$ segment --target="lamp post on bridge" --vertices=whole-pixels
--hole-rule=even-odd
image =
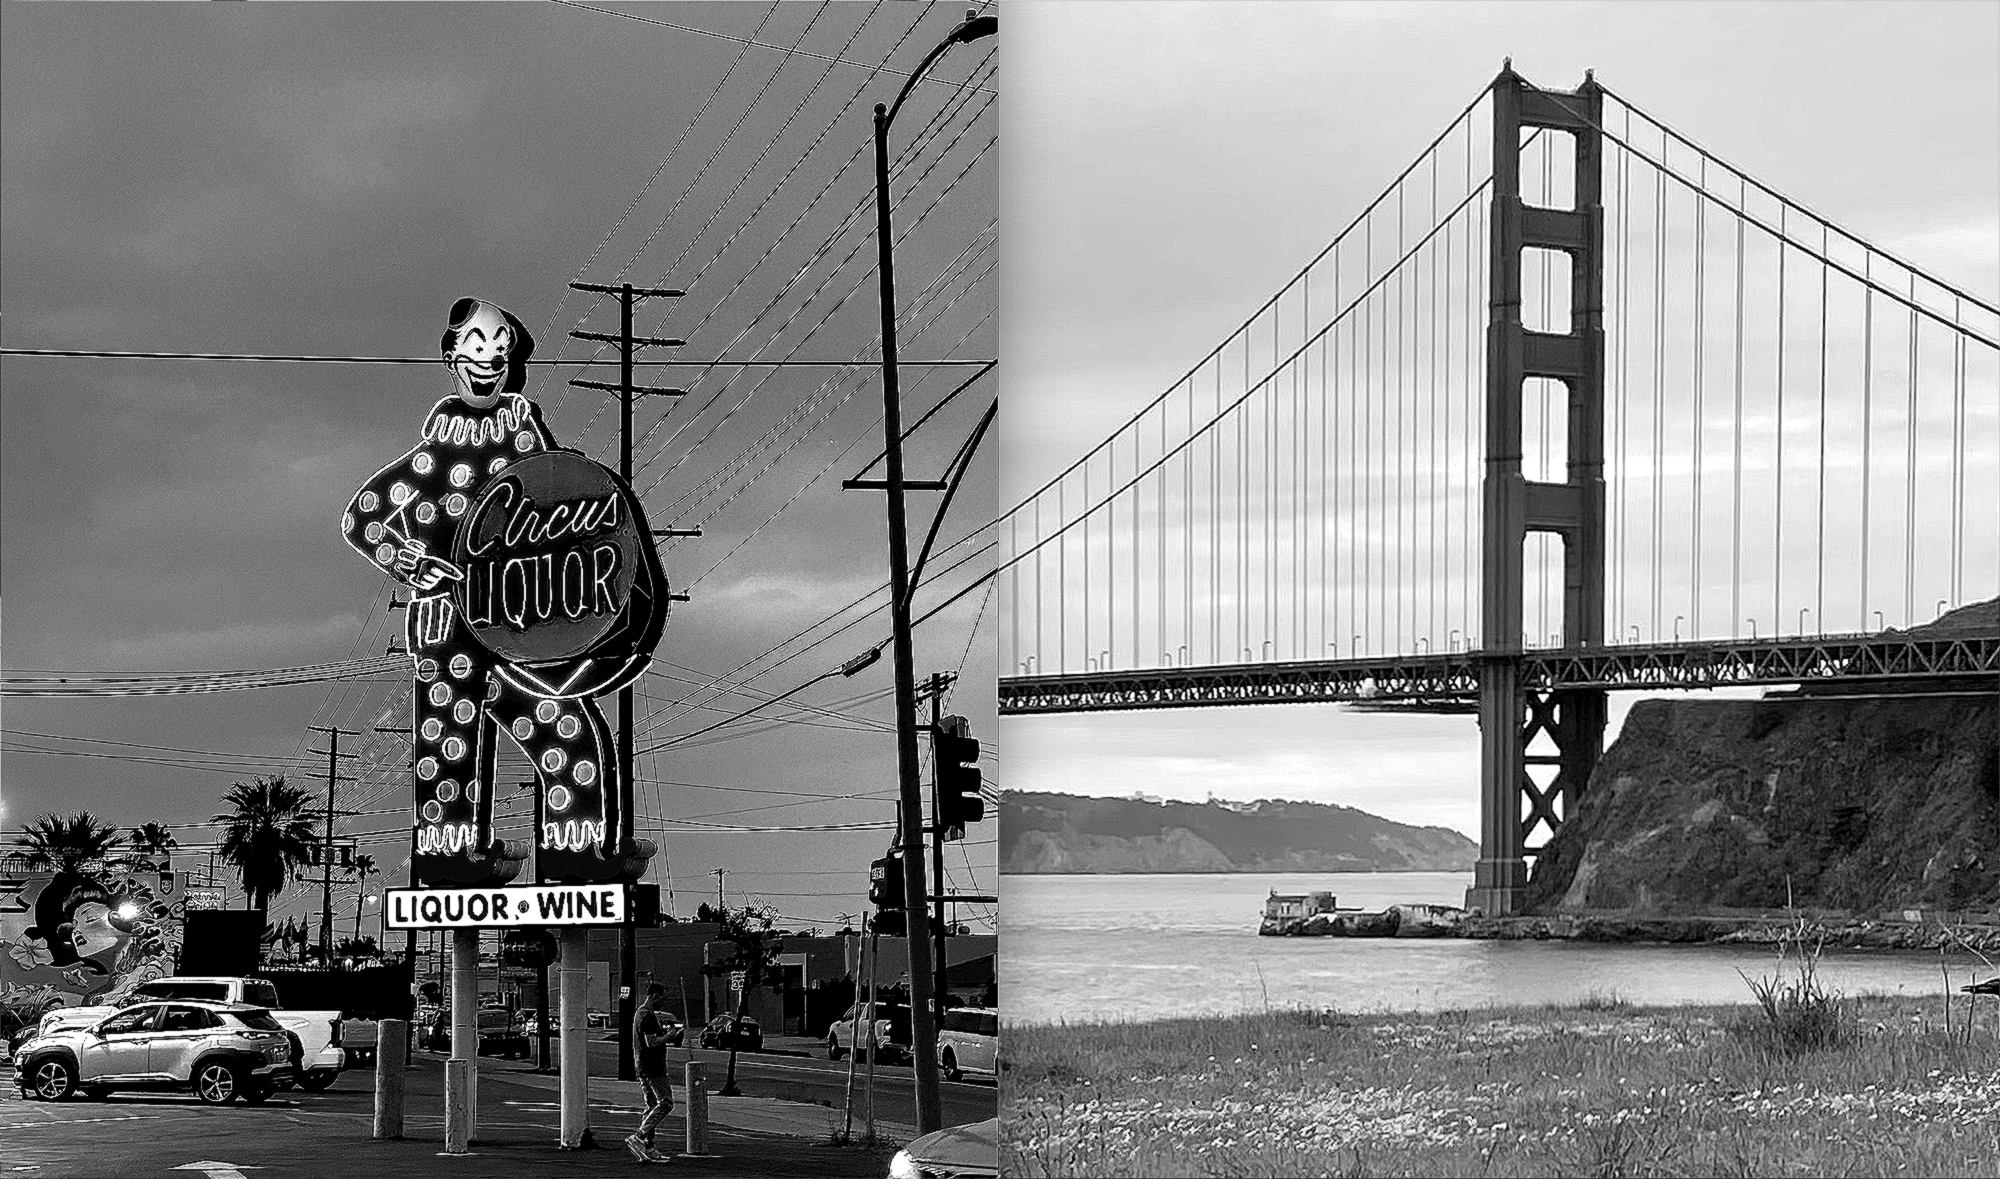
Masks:
[[[918,82],[950,48],[997,33],[997,17],[969,14],[913,70],[893,103],[874,106],[877,224],[885,452],[885,487],[887,503],[900,807],[899,845],[913,852],[902,856],[906,912],[923,915],[928,910],[923,863],[923,803],[919,769],[901,415],[896,344],[892,230],[890,208],[888,134],[894,118]],[[942,1126],[935,1024],[928,990],[933,974],[930,938],[914,926],[906,937],[918,1131],[929,1134]]]

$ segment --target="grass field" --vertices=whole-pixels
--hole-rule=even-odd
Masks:
[[[2000,1175],[2000,1004],[1985,999],[1968,1034],[1966,997],[1953,995],[1951,1028],[1944,1026],[1944,998],[1849,999],[1781,989],[1769,1003],[1729,1007],[1634,1008],[1607,996],[1573,1007],[1363,1016],[1312,1010],[1138,1024],[1008,1026],[1003,1034],[1002,1174],[1028,1179],[1057,1176],[1684,1175]]]

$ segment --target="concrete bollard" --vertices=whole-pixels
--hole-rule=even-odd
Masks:
[[[407,1062],[407,1020],[384,1019],[378,1022],[378,1037],[375,1058],[375,1099],[373,1133],[374,1139],[401,1139],[403,1135],[403,1119]]]
[[[708,1150],[708,1106],[703,1064],[690,1059],[685,1065],[684,1082],[685,1149],[682,1158],[715,1158]]]
[[[468,1154],[471,1125],[469,1095],[470,1062],[454,1058],[446,1061],[445,1122],[444,1130],[445,1152],[452,1154]]]

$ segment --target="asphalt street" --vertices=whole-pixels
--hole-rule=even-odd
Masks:
[[[134,1093],[56,1103],[23,1100],[8,1084],[0,1095],[0,1174],[37,1177],[207,1176],[212,1179],[278,1179],[289,1172],[321,1179],[376,1179],[385,1174],[428,1174],[451,1177],[627,1173],[640,1166],[620,1144],[641,1115],[637,1084],[615,1081],[614,1045],[593,1043],[589,1119],[600,1150],[566,1151],[559,1149],[558,1077],[537,1073],[526,1063],[481,1059],[479,1136],[469,1156],[442,1155],[443,1055],[415,1052],[408,1080],[403,1141],[372,1139],[373,1071],[352,1069],[324,1093],[286,1092],[260,1107],[200,1105],[191,1095]],[[718,1097],[727,1054],[696,1049],[691,1054],[709,1070],[711,1159],[672,1161],[672,1174],[731,1176],[878,1176],[886,1173],[888,1154],[912,1133],[911,1081],[877,1072],[876,1125],[886,1143],[874,1148],[835,1146],[834,1134],[842,1128],[846,1065],[800,1056],[738,1055],[739,1098]],[[991,1083],[946,1085],[945,1123],[982,1120],[995,1114],[998,1097]],[[676,1109],[659,1131],[659,1148],[677,1153],[683,1146],[685,1101],[676,1066]]]

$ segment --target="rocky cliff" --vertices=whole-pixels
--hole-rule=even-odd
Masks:
[[[1399,824],[1353,808],[1327,804],[1266,800],[1249,803],[1192,803],[1138,799],[1094,798],[1048,793],[1008,793],[1000,806],[1000,866],[1005,873],[1297,872],[1467,870],[1477,858],[1477,845],[1455,830]]]
[[[1905,693],[1775,694],[1758,701],[1650,700],[1637,704],[1595,772],[1575,813],[1537,864],[1526,900],[1531,911],[1625,910],[1646,913],[1720,912],[1735,908],[1825,907],[1866,913],[1916,908],[1987,912],[2000,907],[2000,696],[1990,682],[1909,684]],[[1936,633],[1990,625],[2000,611],[1990,602],[1946,617]]]

